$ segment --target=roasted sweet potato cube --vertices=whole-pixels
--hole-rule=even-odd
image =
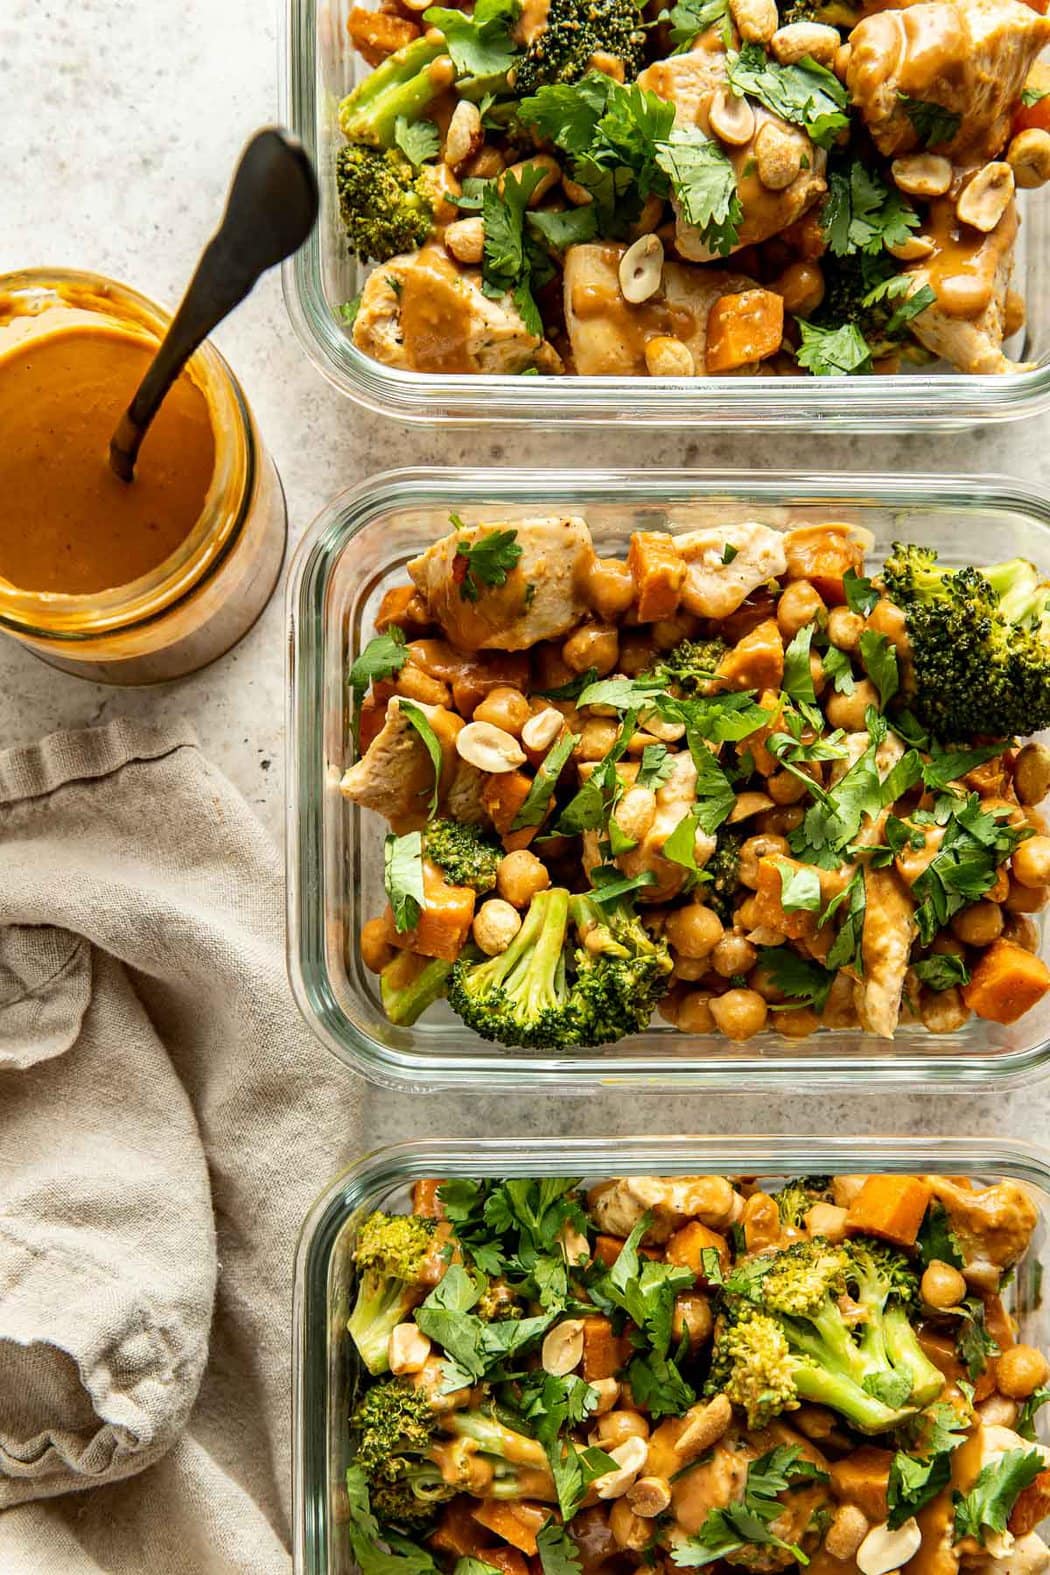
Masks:
[[[390,55],[420,36],[420,29],[417,24],[400,15],[354,6],[349,13],[347,27],[352,44],[371,67],[377,66]]]
[[[1050,1470],[1043,1470],[1018,1496],[1008,1522],[1008,1530],[1017,1538],[1023,1537],[1035,1530],[1050,1513]]]
[[[888,1514],[887,1492],[892,1452],[872,1445],[864,1445],[829,1466],[833,1493],[840,1501],[856,1505],[872,1523],[884,1522]]]
[[[897,1245],[906,1247],[914,1245],[932,1196],[930,1184],[921,1177],[892,1174],[876,1174],[867,1176],[862,1187],[848,1208],[846,1225],[849,1232],[874,1235]]]
[[[614,1333],[610,1318],[598,1314],[585,1317],[583,1321],[584,1342],[582,1365],[583,1377],[587,1382],[614,1376],[622,1366],[623,1356],[620,1342]]]
[[[476,1501],[466,1495],[458,1495],[447,1504],[442,1511],[436,1528],[427,1540],[430,1546],[452,1554],[456,1557],[482,1557],[482,1549],[487,1559],[489,1537],[485,1536],[474,1516]]]
[[[773,618],[762,622],[735,645],[718,664],[717,672],[726,687],[732,690],[779,688],[784,675],[784,644],[778,625]]]
[[[1038,1003],[1050,988],[1050,969],[1042,959],[1011,941],[998,939],[983,953],[973,967],[970,982],[963,987],[963,997],[966,1005],[979,1017],[1004,1025],[1012,1024]]]
[[[467,940],[474,915],[476,896],[472,888],[452,885],[445,880],[440,870],[428,860],[423,860],[423,881],[424,899],[418,923],[411,929],[399,932],[396,927],[392,910],[388,907],[384,916],[387,940],[394,946],[413,951],[421,955],[451,962],[455,961]]]
[[[642,623],[673,618],[678,609],[680,589],[684,578],[686,565],[669,533],[640,531],[631,534],[627,564],[636,588],[638,618]]]
[[[523,1500],[515,1501],[486,1501],[473,1510],[473,1517],[479,1524],[527,1556],[534,1556],[537,1551],[536,1535],[550,1517],[550,1507]]]
[[[705,357],[707,372],[712,375],[735,370],[774,355],[780,350],[783,337],[784,317],[784,299],[772,291],[756,288],[719,297],[711,307],[708,315]]]
[[[414,1214],[427,1218],[440,1219],[445,1217],[444,1207],[439,1197],[439,1191],[443,1183],[442,1178],[421,1178],[414,1183],[412,1189],[412,1210]]]
[[[712,1279],[705,1265],[705,1253],[714,1252],[723,1274],[729,1270],[731,1254],[725,1237],[696,1220],[692,1220],[671,1236],[666,1247],[666,1259],[669,1263],[685,1266],[693,1270],[697,1287],[708,1287],[719,1280]]]

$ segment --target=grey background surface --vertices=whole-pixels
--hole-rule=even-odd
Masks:
[[[251,130],[276,118],[279,20],[275,0],[18,0],[0,2],[0,270],[43,264],[90,268],[125,280],[161,302],[174,303],[220,210],[233,161]],[[1050,1090],[1045,1084],[1006,1095],[881,1094],[859,1085],[848,1094],[762,1097],[609,1094],[585,1099],[449,1097],[371,1094],[368,1106],[370,1143],[408,1137],[650,1132],[979,1132],[1042,1141],[1047,1137]],[[377,470],[401,464],[617,465],[626,461],[624,432],[559,435],[410,429],[365,413],[333,391],[304,357],[285,316],[278,278],[270,277],[216,338],[243,382],[286,485],[293,546],[328,498]],[[283,836],[284,784],[285,611],[282,592],[245,643],[218,665],[182,683],[134,693],[89,685],[45,667],[9,640],[0,640],[0,748],[28,742],[54,729],[94,725],[116,717],[191,718],[210,757],[230,776],[277,839]],[[640,433],[631,440],[630,460],[639,465],[844,470],[1003,472],[1042,490],[1050,479],[1050,424],[1038,421],[947,436],[917,437]]]

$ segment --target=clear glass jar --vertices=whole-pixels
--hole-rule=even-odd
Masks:
[[[382,1085],[584,1093],[606,1085],[751,1091],[806,1085],[854,1087],[866,1078],[876,1085],[1010,1085],[1038,1075],[1050,1059],[1050,998],[1009,1028],[972,1018],[961,1031],[937,1036],[908,1023],[889,1041],[855,1030],[822,1031],[799,1043],[768,1033],[741,1045],[713,1035],[688,1035],[657,1021],[643,1033],[600,1048],[551,1053],[505,1049],[473,1036],[446,1006],[435,1007],[410,1029],[390,1024],[356,942],[362,924],[383,908],[383,821],[343,799],[337,787],[346,764],[350,722],[349,666],[371,635],[383,591],[406,580],[405,563],[447,530],[450,509],[472,522],[565,513],[585,515],[601,555],[623,556],[633,529],[683,531],[741,518],[783,528],[832,518],[862,524],[874,533],[876,559],[896,536],[910,537],[940,549],[945,562],[993,562],[1019,553],[1050,574],[1050,504],[997,478],[759,473],[464,470],[419,469],[381,475],[336,499],[309,530],[294,561],[289,597],[292,654],[288,770],[288,903],[290,977],[302,1011],[321,1039],[349,1066]],[[1040,951],[1050,954],[1044,930]]]
[[[286,509],[279,476],[262,443],[239,382],[214,346],[206,343],[189,362],[191,374],[209,402],[215,441],[215,471],[200,519],[181,545],[153,571],[130,583],[86,596],[23,591],[0,579],[0,627],[54,666],[93,681],[125,685],[148,684],[187,675],[223,655],[253,626],[274,591],[282,566],[286,542]],[[0,276],[0,296],[4,318],[56,314],[56,327],[77,310],[159,341],[168,327],[170,314],[128,287],[88,273],[38,268]]]
[[[358,294],[366,271],[348,255],[335,193],[335,157],[343,140],[337,124],[338,104],[369,69],[350,46],[345,22],[356,0],[286,0],[282,116],[309,150],[319,174],[322,197],[321,220],[305,246],[284,267],[285,300],[294,326],[310,358],[335,387],[370,409],[403,421],[490,423],[687,426],[877,432],[950,429],[1035,415],[1050,408],[1050,189],[1020,193],[1022,218],[1014,280],[1026,303],[1029,323],[1012,351],[1017,359],[1036,363],[1031,370],[998,376],[965,375],[942,369],[879,376],[820,378],[731,376],[684,379],[438,375],[399,371],[372,360],[353,346],[349,328],[338,319],[338,308]]]
[[[633,1174],[745,1174],[761,1182],[814,1173],[899,1172],[973,1176],[985,1183],[1010,1177],[1026,1187],[1039,1215],[1030,1250],[1006,1292],[1020,1338],[1044,1349],[1050,1347],[1050,1303],[1041,1292],[1050,1235],[1050,1156],[1032,1147],[989,1139],[926,1138],[774,1137],[726,1135],[527,1139],[417,1142],[378,1150],[347,1171],[321,1196],[305,1222],[297,1256],[293,1322],[294,1567],[297,1575],[353,1575],[346,1532],[345,1472],[350,1462],[348,1425],[357,1383],[356,1355],[346,1330],[352,1291],[352,1254],[357,1224],[373,1210],[407,1211],[411,1183],[423,1177],[472,1177],[577,1176],[591,1182]]]

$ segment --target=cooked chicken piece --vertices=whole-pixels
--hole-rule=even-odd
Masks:
[[[862,936],[863,981],[855,984],[855,1002],[861,1024],[868,1032],[892,1039],[899,1017],[902,993],[912,940],[916,931],[913,899],[892,868],[876,870],[867,868],[864,875],[866,904]]]
[[[384,815],[398,835],[425,825],[433,786],[433,766],[422,738],[402,710],[398,696],[389,701],[385,724],[362,758],[344,772],[339,790],[346,799]],[[461,718],[445,708],[414,702],[425,716],[442,747],[443,761],[440,795],[443,800],[454,793],[456,780],[465,765],[456,753],[455,738],[464,724]]]
[[[724,1230],[738,1218],[742,1210],[742,1201],[728,1178],[713,1175],[664,1177],[632,1176],[602,1183],[588,1192],[588,1211],[600,1232],[626,1238],[645,1213],[651,1213],[652,1219],[643,1239],[650,1243],[664,1243],[686,1220],[697,1219],[712,1230]]]
[[[584,594],[586,577],[596,559],[587,522],[579,517],[548,517],[506,524],[490,523],[462,528],[435,542],[424,554],[408,563],[408,571],[426,604],[430,618],[441,626],[448,639],[463,651],[492,648],[515,652],[568,633],[588,611]],[[461,550],[473,548],[494,532],[512,530],[520,554],[501,585],[488,583],[485,569],[472,567],[471,558]]]
[[[1036,1209],[1018,1183],[1007,1180],[977,1191],[970,1190],[943,1176],[928,1176],[934,1194],[946,1210],[950,1226],[965,1260],[964,1272],[967,1280],[983,1289],[997,1289],[1003,1271],[1019,1260],[1026,1249],[1037,1220]]]
[[[684,342],[692,355],[696,376],[706,375],[705,359],[708,317],[716,299],[754,287],[754,281],[744,276],[720,271],[699,272],[675,262],[664,263],[661,291],[646,302],[633,305],[625,301],[620,290],[618,267],[626,247],[613,242],[574,245],[566,253],[564,269],[565,316],[575,370],[581,376],[646,375],[645,345],[654,338],[669,336]]]
[[[779,531],[755,522],[740,522],[675,536],[675,544],[687,566],[682,592],[682,602],[687,611],[698,617],[713,619],[727,619],[760,585],[786,572],[784,537]],[[727,545],[735,549],[735,555],[727,564],[725,550]]]
[[[1050,1448],[1038,1441],[1027,1441],[1011,1427],[995,1424],[982,1424],[978,1437],[981,1467],[995,1463],[1014,1450],[1037,1450],[1042,1457],[1044,1464],[1050,1459]]]
[[[688,872],[683,866],[664,857],[663,848],[669,837],[695,805],[696,769],[689,752],[674,754],[671,776],[655,791],[655,815],[647,832],[637,840],[636,846],[616,858],[615,863],[630,878],[648,872],[656,876],[653,883],[639,889],[634,895],[639,904],[667,902],[679,894],[685,884]],[[698,867],[702,869],[716,848],[716,837],[698,829],[694,837],[694,856]],[[598,831],[586,831],[583,836],[583,864],[586,873],[601,862]],[[581,779],[586,780],[596,767],[592,762],[580,766]]]
[[[799,127],[791,126],[759,104],[751,102],[756,124],[751,139],[741,147],[719,144],[733,166],[744,214],[734,250],[769,239],[799,219],[826,192],[826,156]],[[708,120],[713,98],[725,80],[724,53],[716,42],[712,48],[701,48],[654,64],[639,75],[638,85],[675,104],[677,125],[698,126],[716,141]],[[782,189],[774,190],[764,185],[758,175],[755,144],[762,127],[772,122],[799,151],[799,173]],[[682,256],[694,261],[711,261],[717,256],[702,241],[697,230],[683,218],[676,201],[676,248]]]
[[[1050,38],[1050,21],[1017,0],[939,0],[868,15],[851,31],[847,84],[879,151],[889,158],[918,148],[923,142],[905,107],[907,99],[941,106],[958,117],[958,127],[949,139],[932,145],[961,165],[983,163],[999,154],[1006,141],[1024,82],[1041,48]]]
[[[976,1575],[1045,1575],[1050,1569],[1050,1549],[1035,1532],[1014,1540],[1011,1547],[998,1558],[988,1555],[977,1560],[969,1560],[966,1569]]]
[[[924,234],[936,245],[933,255],[908,270],[914,282],[913,291],[929,284],[938,300],[912,320],[910,328],[921,344],[965,373],[999,373],[1014,369],[1014,365],[1003,353],[1006,300],[1013,267],[1018,215],[1013,202],[998,225],[989,235],[957,222],[950,196],[931,202]]]
[[[509,294],[493,301],[483,293],[479,270],[457,268],[440,245],[428,245],[418,253],[395,257],[378,267],[366,281],[353,331],[354,346],[375,359],[398,369],[429,373],[517,374],[535,365],[545,341],[528,331]]]
[[[708,1453],[692,1464],[689,1470],[672,1475],[673,1538],[696,1535],[711,1510],[723,1509],[742,1498],[748,1465],[777,1447],[797,1448],[799,1455],[825,1473],[828,1462],[812,1443],[779,1421],[764,1429],[748,1433],[733,1427]],[[810,1541],[816,1517],[830,1506],[830,1494],[826,1479],[793,1488],[781,1498],[782,1510],[769,1527],[783,1543],[801,1546]],[[749,1545],[727,1556],[727,1562],[758,1573],[797,1568],[796,1558],[785,1548]],[[681,1423],[676,1419],[660,1424],[650,1448],[659,1450],[663,1434],[681,1430]]]

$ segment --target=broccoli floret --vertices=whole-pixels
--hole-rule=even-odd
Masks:
[[[923,1356],[908,1318],[914,1279],[904,1259],[878,1244],[860,1240],[839,1248],[817,1238],[746,1263],[728,1282],[709,1385],[724,1389],[729,1398],[744,1406],[753,1426],[804,1400],[834,1409],[860,1432],[877,1435],[893,1429],[940,1393],[944,1380]]]
[[[1019,558],[984,569],[941,567],[933,550],[895,542],[882,572],[882,582],[889,599],[905,612],[914,672],[914,693],[908,697],[918,716],[938,739],[959,743],[978,738],[1000,738],[1037,732],[1050,726],[1050,588],[1031,563]]]
[[[385,261],[392,257],[417,250],[425,242],[433,223],[433,208],[427,193],[424,174],[415,172],[406,158],[398,150],[382,150],[351,143],[340,150],[336,163],[336,180],[341,213],[350,252],[363,260]]]
[[[428,823],[424,833],[425,854],[441,868],[452,884],[471,887],[476,893],[483,894],[495,888],[499,865],[505,853],[495,836],[479,827],[446,819],[437,819]]]
[[[665,995],[673,965],[665,943],[653,939],[627,906],[605,913],[586,895],[571,898],[564,888],[551,888],[534,896],[518,934],[505,953],[479,963],[461,958],[452,968],[447,999],[455,1012],[482,1037],[505,1045],[550,1048],[608,1043],[646,1028],[656,1003]],[[588,937],[586,946],[576,946],[570,934],[570,919]]]
[[[711,881],[703,887],[703,899],[727,928],[731,925],[735,899],[741,888],[739,872],[740,862],[740,851],[745,837],[723,826],[717,834],[716,848],[704,868]]]
[[[433,1004],[444,997],[452,964],[441,959],[423,959],[409,952],[400,952],[380,973],[380,992],[385,1013],[390,1021],[399,1026],[411,1026]]]
[[[397,122],[402,116],[411,123],[420,119],[445,89],[444,80],[432,74],[428,68],[446,49],[443,39],[430,32],[393,53],[365,77],[341,103],[338,115],[340,127],[348,141],[388,149],[394,148]]]
[[[863,252],[840,257],[827,252],[822,260],[825,283],[824,295],[820,304],[809,319],[818,327],[833,328],[852,325],[858,328],[876,359],[891,354],[909,334],[907,322],[891,327],[891,318],[904,296],[888,297],[866,304],[866,298],[874,288],[897,272],[886,255],[873,257]]]
[[[357,1297],[347,1327],[364,1365],[373,1376],[388,1371],[387,1348],[391,1331],[423,1300],[435,1277],[434,1237],[438,1222],[415,1215],[393,1216],[375,1212],[361,1226],[352,1258],[358,1273]]]
[[[490,1280],[484,1292],[473,1310],[475,1315],[488,1322],[503,1322],[520,1319],[523,1315],[523,1308],[509,1284],[501,1278],[495,1278]]]
[[[659,679],[666,687],[687,695],[699,692],[706,693],[719,664],[727,653],[728,647],[724,641],[716,638],[704,641],[683,640],[669,652],[663,655],[651,670],[651,675]]]
[[[780,22],[782,26],[798,22],[816,22],[837,27],[847,31],[851,30],[860,18],[860,7],[849,4],[847,0],[790,0],[789,4],[780,6]]]
[[[596,54],[621,63],[623,68],[623,81],[630,82],[637,76],[644,62],[645,33],[637,0],[551,0],[544,28],[529,45],[523,58],[515,67],[514,90],[518,98],[531,97],[541,86],[558,83],[569,84],[577,82],[591,69]]]
[[[785,1224],[799,1228],[803,1226],[806,1215],[816,1203],[831,1201],[830,1185],[832,1177],[821,1175],[795,1177],[774,1195],[781,1221]]]

